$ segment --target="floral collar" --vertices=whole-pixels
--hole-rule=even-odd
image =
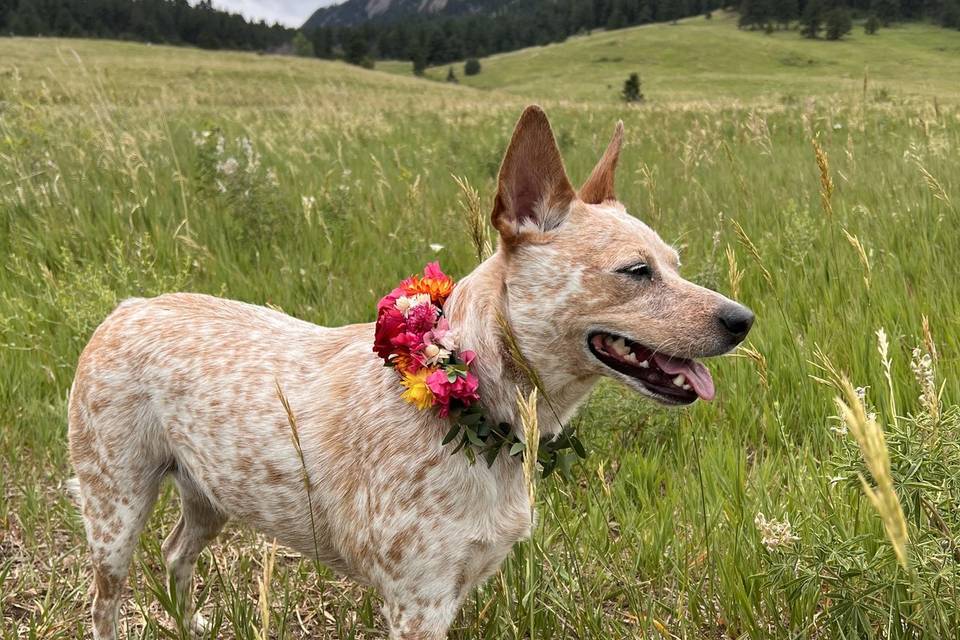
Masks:
[[[405,390],[400,397],[420,410],[436,409],[440,417],[450,419],[452,424],[443,441],[444,445],[460,438],[453,452],[464,451],[472,463],[479,454],[490,467],[502,449],[507,447],[511,456],[519,455],[526,447],[518,440],[509,423],[495,423],[489,419],[480,402],[478,378],[469,370],[477,357],[473,351],[459,349],[459,335],[444,315],[443,306],[456,284],[441,269],[438,262],[426,265],[422,276],[411,276],[378,302],[374,350],[387,366],[395,369]],[[585,449],[571,430],[563,429],[559,437],[541,440],[537,456],[545,477],[558,468],[567,477],[574,457],[586,457]]]

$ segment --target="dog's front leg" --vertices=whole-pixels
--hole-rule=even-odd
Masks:
[[[416,595],[414,591],[404,593],[395,593],[385,598],[383,612],[389,623],[390,633],[390,640],[443,640],[447,638],[447,632],[459,609],[459,601],[450,596],[437,599],[431,599]]]

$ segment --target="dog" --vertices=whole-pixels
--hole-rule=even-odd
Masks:
[[[372,351],[373,324],[323,328],[263,307],[202,295],[180,293],[123,301],[94,333],[79,360],[69,399],[69,446],[93,568],[92,624],[96,640],[115,639],[118,611],[132,556],[165,477],[171,476],[179,492],[182,514],[161,549],[181,601],[189,602],[195,561],[231,518],[380,592],[391,639],[444,639],[466,595],[499,567],[515,543],[531,534],[531,510],[519,458],[502,453],[488,466],[450,452],[456,443],[441,443],[451,423],[432,411],[419,411],[401,399],[398,378]],[[497,251],[455,286],[443,309],[464,348],[472,350],[483,408],[494,421],[511,425],[522,439],[515,390],[530,388],[505,345],[503,319],[550,402],[539,407],[542,436],[556,436],[601,377],[609,377],[664,405],[683,405],[715,395],[710,373],[695,359],[725,354],[744,340],[755,318],[748,308],[680,277],[678,253],[615,199],[614,177],[623,139],[623,124],[618,122],[610,144],[579,192],[571,186],[545,112],[533,105],[521,115],[501,164],[491,220],[499,236]],[[301,457],[294,446],[288,416],[277,395],[279,385],[297,419]]]

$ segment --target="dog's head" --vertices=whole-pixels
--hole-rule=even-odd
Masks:
[[[662,403],[676,405],[714,398],[714,386],[709,371],[695,359],[725,354],[744,340],[755,318],[748,308],[680,277],[678,253],[642,222],[630,215],[614,195],[614,175],[623,138],[623,123],[618,123],[608,148],[579,192],[571,186],[545,113],[538,107],[528,107],[518,122],[500,170],[492,220],[501,238],[499,250],[505,259],[508,314],[512,328],[532,365],[543,374],[558,373],[561,380],[606,375]]]

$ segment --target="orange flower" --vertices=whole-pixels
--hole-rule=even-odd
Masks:
[[[443,273],[438,263],[434,262],[427,265],[422,278],[414,276],[403,283],[410,293],[425,293],[430,295],[433,303],[441,307],[452,291],[454,283],[450,277]]]

